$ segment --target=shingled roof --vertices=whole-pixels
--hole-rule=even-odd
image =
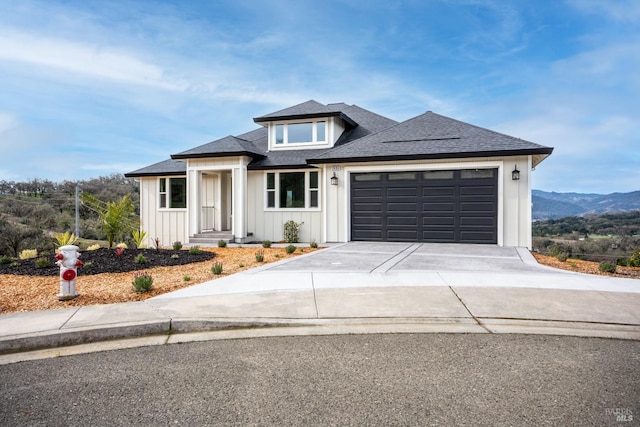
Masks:
[[[363,137],[320,154],[308,156],[307,161],[312,164],[351,162],[367,162],[374,161],[458,158],[498,156],[533,155],[538,163],[552,152],[553,148],[547,147],[472,125],[431,112],[424,114],[387,128],[376,133]]]
[[[552,152],[553,148],[540,145],[466,123],[431,112],[426,113],[400,123],[357,106],[338,103],[325,105],[312,100],[256,118],[254,122],[263,124],[271,121],[326,117],[339,117],[347,123],[347,127],[332,148],[296,150],[280,150],[268,151],[268,128],[262,127],[237,136],[229,136],[171,156],[172,159],[126,174],[131,177],[139,176],[182,175],[186,173],[185,164],[175,160],[193,158],[235,156],[249,156],[252,160],[248,168],[254,170],[286,168],[302,168],[325,163],[359,162],[504,156],[532,155],[534,167]]]
[[[125,174],[125,177],[135,177],[156,176],[163,175],[167,176],[178,175],[186,175],[186,164],[185,162],[169,159]]]
[[[310,100],[303,103],[259,117],[253,119],[255,123],[260,123],[283,120],[292,120],[305,118],[336,117],[340,117],[352,126],[358,125],[348,115],[344,114],[344,110],[350,106],[343,103],[337,103],[324,105],[314,100]]]

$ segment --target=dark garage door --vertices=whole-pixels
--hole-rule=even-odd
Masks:
[[[351,173],[351,241],[397,241],[479,243],[493,244],[497,243],[497,169],[470,169],[460,170],[359,173]]]

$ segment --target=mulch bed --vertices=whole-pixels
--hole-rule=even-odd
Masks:
[[[135,258],[136,250],[127,249],[120,259],[106,250],[96,251],[81,251],[81,259],[86,265],[79,268],[76,290],[80,295],[72,300],[62,302],[57,299],[59,288],[58,267],[46,270],[50,275],[43,275],[44,271],[32,270],[35,274],[17,274],[15,267],[11,274],[6,274],[6,270],[0,272],[0,314],[81,306],[141,301],[155,296],[226,276],[245,270],[273,262],[293,257],[317,250],[307,247],[300,247],[292,254],[287,254],[284,248],[229,247],[225,248],[202,248],[202,255],[190,255],[187,250],[176,251],[147,249],[142,251],[147,261],[144,265],[128,261],[125,255]],[[135,275],[141,269],[154,278],[153,287],[149,292],[138,293],[133,290],[132,282]],[[212,273],[211,268],[214,263],[222,263],[224,272],[218,276]],[[23,272],[35,267],[35,260],[31,259],[19,263],[24,265]],[[101,264],[103,269],[122,270],[127,266],[131,270],[122,272],[113,271],[100,273],[96,271]],[[96,269],[91,275],[86,267],[88,262],[92,262]],[[262,251],[264,262],[257,262],[255,254]],[[102,253],[106,260],[94,259]],[[177,260],[170,256],[175,253],[179,254]]]
[[[163,249],[126,249],[119,254],[115,249],[100,248],[96,250],[80,252],[80,259],[85,265],[78,269],[81,275],[92,275],[106,273],[117,273],[141,270],[148,268],[163,266],[175,266],[210,260],[216,256],[215,252],[201,250],[198,254],[192,254],[185,250],[176,251]],[[0,265],[0,274],[10,274],[34,276],[57,276],[60,270],[53,255],[45,256],[51,263],[50,267],[39,268],[36,264],[36,259],[16,260],[14,264],[6,264]],[[136,258],[141,255],[147,260],[143,263],[137,262]]]
[[[563,262],[552,256],[539,254],[534,252],[533,255],[539,263],[545,265],[556,268],[570,271],[590,274],[614,277],[640,279],[640,268],[634,267],[616,266],[616,273],[606,273],[599,270],[599,263],[595,262],[575,259],[570,258]]]

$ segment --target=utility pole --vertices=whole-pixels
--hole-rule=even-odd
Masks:
[[[80,185],[76,184],[75,193],[75,234],[76,238],[80,238],[79,225],[79,186]]]

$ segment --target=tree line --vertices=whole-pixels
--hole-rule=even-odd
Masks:
[[[37,249],[41,252],[54,250],[52,233],[75,232],[76,185],[84,194],[89,194],[104,203],[116,201],[129,194],[134,206],[135,213],[139,213],[139,189],[135,181],[120,174],[114,174],[87,180],[55,182],[37,179],[24,182],[0,180],[0,255],[16,256],[24,249]],[[99,212],[82,202],[79,207],[79,233],[82,238],[94,240],[106,240],[107,236],[100,220]]]

